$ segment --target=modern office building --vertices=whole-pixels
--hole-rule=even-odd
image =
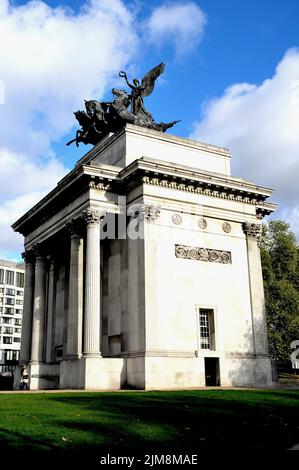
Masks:
[[[24,284],[24,264],[4,260],[0,260],[0,374],[10,372],[14,366],[18,363],[20,352],[21,337],[23,306]]]

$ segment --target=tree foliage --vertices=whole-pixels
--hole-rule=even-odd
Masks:
[[[280,220],[272,220],[263,226],[263,234],[261,244],[261,255],[264,283],[267,326],[268,330],[269,350],[271,356],[273,360],[280,364],[290,364],[290,343],[294,340],[299,338],[299,292],[298,288],[299,284],[299,252],[295,237],[288,224]]]

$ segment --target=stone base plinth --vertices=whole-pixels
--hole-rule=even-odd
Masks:
[[[224,358],[220,359],[221,385],[224,386],[233,386],[256,387],[272,386],[271,362],[270,358],[261,356],[253,357],[246,357]]]
[[[206,386],[205,385],[204,359],[195,357],[162,357],[155,356],[151,357],[132,357],[127,359],[127,385],[140,389],[151,390],[174,389],[186,389]]]
[[[255,385],[258,386],[270,386],[273,384],[272,379],[272,368],[270,358],[266,357],[257,357],[255,360]]]
[[[114,390],[121,389],[124,383],[126,372],[124,359],[120,358],[85,357],[75,360],[66,360],[61,362],[60,367],[60,380],[59,389],[92,389],[103,390],[112,389]]]
[[[31,364],[27,365],[27,368],[29,376],[28,387],[30,390],[49,389],[59,389],[59,382],[60,368],[59,364],[52,365],[48,364],[40,364]],[[13,386],[14,390],[18,390],[20,388],[21,376],[21,372],[22,364],[14,371],[14,384]]]
[[[127,359],[127,370],[126,383],[130,386],[140,389],[152,390],[159,389],[184,389],[202,387],[206,386],[205,365],[205,357],[199,357],[132,357]],[[271,363],[269,358],[265,357],[244,357],[228,358],[220,355],[219,360],[220,375],[219,377],[221,386],[238,386],[261,387],[272,385],[271,368]],[[219,357],[216,355],[210,354],[210,357]]]
[[[121,358],[83,357],[79,359],[65,360],[58,364],[32,364],[28,365],[29,379],[28,385],[30,390],[55,389],[114,390],[129,387],[146,390],[186,389],[204,387],[206,383],[205,368],[205,357],[184,357],[144,356]],[[264,355],[252,356],[227,357],[213,354],[209,357],[218,357],[220,373],[219,377],[221,386],[267,387],[272,385],[271,364],[270,359]],[[14,373],[14,389],[19,390],[21,365]]]
[[[187,358],[165,357],[145,357],[145,389],[151,390],[158,389],[183,389],[206,386],[205,385],[204,361],[200,358]]]

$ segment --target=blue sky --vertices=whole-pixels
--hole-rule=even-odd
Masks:
[[[299,2],[295,0],[241,0],[204,0],[199,2],[192,2],[199,6],[207,16],[207,23],[202,40],[198,46],[189,53],[178,58],[171,42],[158,49],[148,46],[138,52],[138,60],[135,65],[140,77],[153,66],[162,61],[166,63],[165,83],[159,87],[151,97],[147,99],[148,106],[157,118],[166,121],[181,118],[181,123],[171,130],[172,134],[189,137],[194,121],[200,119],[202,103],[216,96],[220,96],[225,88],[234,83],[239,82],[259,83],[273,75],[276,65],[290,47],[299,46]],[[136,5],[141,30],[143,21],[155,7],[159,7],[164,2],[156,1],[143,1]],[[49,5],[55,6],[65,4],[76,10],[82,6],[83,1],[47,1]],[[66,163],[73,158],[67,151],[65,155]],[[108,101],[111,97],[109,89],[104,96]],[[58,146],[61,153],[66,150]],[[190,2],[178,2],[182,4],[187,4]],[[78,156],[83,152],[79,149]],[[169,5],[177,2],[168,2]]]
[[[299,193],[296,177],[299,166],[299,2],[295,0],[264,0],[140,1],[128,2],[119,0],[63,1],[58,0],[38,2],[0,0],[0,55],[2,67],[0,77],[5,91],[0,110],[0,160],[1,164],[0,181],[0,257],[15,258],[22,248],[22,238],[10,231],[9,225],[55,185],[59,180],[89,148],[83,145],[79,147],[66,147],[65,142],[72,138],[77,127],[72,112],[83,106],[83,99],[110,99],[112,86],[120,83],[117,74],[120,69],[127,70],[130,77],[140,77],[151,68],[162,61],[166,63],[166,72],[159,80],[152,96],[146,99],[146,105],[158,121],[182,120],[170,133],[230,147],[233,155],[233,174],[247,178],[276,189],[273,199],[280,204],[279,216],[289,221],[299,236]],[[8,185],[9,177],[13,174],[14,185]]]

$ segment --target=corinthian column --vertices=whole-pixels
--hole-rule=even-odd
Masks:
[[[47,311],[46,342],[46,346],[45,359],[47,363],[51,363],[54,359],[53,336],[53,318],[54,296],[54,286],[55,264],[55,260],[54,255],[50,255],[49,257],[50,267],[49,265],[48,288],[48,294]]]
[[[46,296],[46,262],[45,258],[42,254],[38,245],[35,249],[36,258],[35,277],[34,299],[33,314],[32,336],[31,355],[31,363],[39,363],[44,361],[44,340],[45,318]]]
[[[78,220],[73,219],[67,223],[67,228],[70,234],[71,242],[70,264],[69,283],[68,319],[67,330],[67,346],[66,351],[67,355],[67,359],[75,359],[81,357],[82,353],[82,340],[83,306],[83,239],[81,235],[81,228]]]
[[[33,306],[34,288],[34,254],[33,250],[26,250],[22,255],[25,262],[25,284],[24,299],[22,321],[22,335],[21,340],[20,363],[22,364],[29,363],[30,358],[32,327]]]
[[[100,347],[100,340],[101,336],[100,327],[100,308],[101,302],[100,281],[100,223],[105,215],[105,212],[91,208],[83,212],[83,216],[87,225],[86,248],[85,292],[85,302],[84,325],[84,356],[101,356]]]

